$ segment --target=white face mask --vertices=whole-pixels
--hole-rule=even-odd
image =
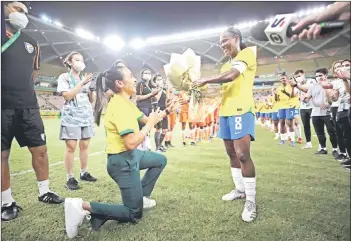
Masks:
[[[299,76],[295,78],[297,82],[298,83],[302,83],[304,78],[301,76]]]
[[[144,74],[143,77],[144,80],[149,81],[151,80],[151,74]]]
[[[13,28],[17,29],[15,30],[20,30],[25,28],[29,22],[27,17],[24,13],[16,12],[11,12],[9,15],[9,22]]]
[[[75,62],[72,67],[77,71],[80,72],[84,70],[86,66],[85,66],[84,62]]]
[[[156,82],[159,87],[162,88],[164,87],[164,82],[162,81],[158,81]]]

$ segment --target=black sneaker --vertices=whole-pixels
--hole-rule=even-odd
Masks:
[[[167,152],[165,150],[160,147],[155,151],[161,153]]]
[[[339,161],[344,161],[342,160],[347,159],[347,156],[345,154],[341,153],[335,158],[335,159]]]
[[[56,194],[52,192],[47,192],[49,193],[43,194],[43,195],[38,197],[38,200],[45,203],[54,204],[59,204],[64,202],[64,198],[62,198]]]
[[[185,147],[187,145],[186,142],[183,142],[183,146]]]
[[[90,182],[94,182],[98,180],[89,173],[90,172],[85,172],[82,176],[80,173],[80,179],[86,181]]]
[[[172,147],[171,148],[175,147],[174,144],[173,146],[171,142],[168,142],[168,147]]]
[[[314,154],[318,155],[324,155],[328,154],[327,150],[323,149],[320,150]]]
[[[22,210],[22,208],[17,205],[16,202],[12,202],[11,205],[7,206],[2,206],[1,211],[1,220],[4,221],[10,221],[18,217],[19,210]]]
[[[191,142],[190,146],[191,145],[192,146],[196,146],[196,143],[195,142]]]
[[[334,158],[337,158],[339,156],[339,152],[337,150],[333,150],[332,154]]]
[[[347,159],[341,162],[340,164],[345,167],[349,167],[351,164],[351,158]]]
[[[74,178],[70,178],[66,183],[66,185],[65,185],[68,189],[72,190],[76,190],[80,188],[78,184],[78,181]]]

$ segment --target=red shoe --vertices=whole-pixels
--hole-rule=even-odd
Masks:
[[[298,144],[302,144],[303,142],[302,138],[298,138],[297,142]]]

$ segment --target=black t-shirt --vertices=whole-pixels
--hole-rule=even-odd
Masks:
[[[162,89],[162,93],[158,102],[158,106],[160,109],[161,110],[167,109],[166,108],[166,94]]]
[[[34,89],[33,70],[39,70],[40,62],[40,49],[36,40],[25,33],[22,32],[15,42],[5,51],[1,55],[1,108],[4,109],[15,109],[38,108],[37,98]],[[10,39],[6,34],[2,34],[1,39],[1,45],[5,44]]]
[[[151,88],[147,85],[145,81],[141,80],[142,81],[138,81],[136,87],[136,95],[146,95],[151,93]],[[147,98],[149,99],[142,100],[137,102],[137,106],[139,107],[146,108],[152,108],[151,102],[151,98]]]

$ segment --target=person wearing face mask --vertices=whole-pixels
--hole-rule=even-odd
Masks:
[[[165,85],[163,77],[159,74],[155,74],[152,79],[152,82],[155,83],[157,88],[161,89],[161,91],[153,98],[156,98],[156,106],[152,109],[156,110],[154,109],[160,108],[161,111],[166,109],[166,100],[167,100],[166,96]],[[154,135],[155,141],[156,151],[159,152],[165,152],[166,148],[162,145],[164,139],[167,133],[168,129],[168,116],[164,117],[162,121],[158,123],[155,127],[156,128],[155,137]]]
[[[304,100],[305,102],[312,101],[313,108],[311,114],[312,118],[312,122],[320,144],[320,148],[316,154],[320,155],[324,155],[328,154],[326,146],[326,138],[324,130],[324,127],[326,127],[332,145],[333,151],[332,153],[334,157],[338,153],[337,148],[337,140],[335,127],[330,117],[330,103],[328,102],[328,98],[327,91],[322,87],[329,82],[327,80],[328,70],[324,68],[321,69],[318,69],[315,73],[316,79],[316,83],[308,87],[308,89],[304,88],[301,84],[297,83],[294,81],[291,82],[291,85],[306,93]]]
[[[136,86],[136,90],[137,106],[141,112],[148,116],[151,113],[152,109],[151,98],[155,96],[159,93],[160,90],[155,88],[156,89],[151,89],[149,85],[149,83],[151,79],[151,71],[148,69],[143,69],[140,74],[141,78],[141,80],[137,82]],[[151,145],[150,141],[149,134],[148,135],[145,139],[143,145],[145,149],[151,149]],[[140,129],[144,126],[142,123],[139,123],[140,127]]]
[[[331,99],[334,101],[338,101],[339,105],[336,114],[336,118],[337,132],[339,129],[338,137],[338,141],[340,153],[336,159],[340,161],[343,166],[350,169],[351,144],[351,128],[348,118],[348,114],[350,107],[350,94],[345,87],[344,83],[347,82],[348,86],[350,85],[350,81],[346,79],[346,81],[339,78],[332,82]],[[340,70],[345,68],[349,70],[350,64],[350,60],[341,60],[334,63],[332,67],[334,76],[337,77]]]
[[[149,198],[154,190],[157,181],[164,169],[167,163],[167,157],[155,152],[139,150],[137,146],[142,143],[149,131],[168,114],[175,109],[173,103],[163,111],[158,110],[151,112],[149,116],[145,116],[130,100],[130,97],[136,93],[136,80],[129,69],[125,67],[119,67],[117,68],[110,68],[99,75],[97,79],[97,99],[103,98],[103,91],[102,82],[104,77],[106,86],[115,93],[106,108],[104,123],[106,134],[107,171],[110,176],[118,186],[124,204],[95,202],[88,202],[79,198],[67,198],[65,202],[65,220],[66,232],[69,238],[75,237],[78,233],[78,228],[82,223],[85,216],[90,215],[90,222],[93,230],[98,231],[107,220],[114,220],[120,223],[137,223],[143,216],[143,209],[155,207],[156,201]],[[146,170],[142,180],[140,176],[140,170]],[[103,108],[99,105],[95,105],[95,112]],[[95,115],[96,123],[100,122],[100,115]],[[143,122],[144,126],[140,131],[138,122]],[[104,102],[99,101],[100,104]]]
[[[2,2],[4,27],[1,38],[2,63],[1,64],[1,160],[1,199],[2,203],[1,216],[2,221],[9,221],[15,219],[18,215],[20,209],[16,202],[12,196],[10,182],[9,157],[13,139],[15,138],[21,147],[27,146],[32,156],[32,163],[38,183],[39,191],[39,195],[38,200],[45,203],[57,204],[61,203],[65,200],[49,190],[49,170],[45,131],[34,89],[34,82],[36,81],[40,64],[40,49],[36,40],[21,31],[28,23],[27,15],[28,11],[27,7],[21,2]]]
[[[311,135],[311,124],[310,126],[311,118],[311,114],[313,106],[312,105],[312,101],[310,100],[306,102],[304,102],[305,96],[307,94],[299,89],[300,110],[300,114],[303,125],[306,140],[306,144],[300,149],[310,149],[312,148]],[[315,83],[315,80],[311,79],[307,79],[306,80],[304,71],[301,68],[300,70],[296,70],[294,74],[296,82],[303,88],[307,90],[307,89]]]
[[[65,66],[69,69],[69,71],[60,75],[58,81],[57,92],[61,94],[65,101],[62,111],[60,134],[60,140],[64,140],[66,144],[66,147],[64,155],[64,161],[67,174],[66,187],[71,190],[75,190],[79,189],[78,181],[74,178],[74,155],[79,139],[80,161],[80,165],[81,169],[80,174],[80,180],[91,182],[98,180],[87,171],[88,159],[88,149],[90,140],[94,135],[94,121],[91,103],[94,103],[94,91],[90,90],[89,86],[92,78],[92,74],[87,74],[82,77],[82,72],[85,68],[84,60],[81,54],[77,52],[73,52],[68,55],[64,61]]]

